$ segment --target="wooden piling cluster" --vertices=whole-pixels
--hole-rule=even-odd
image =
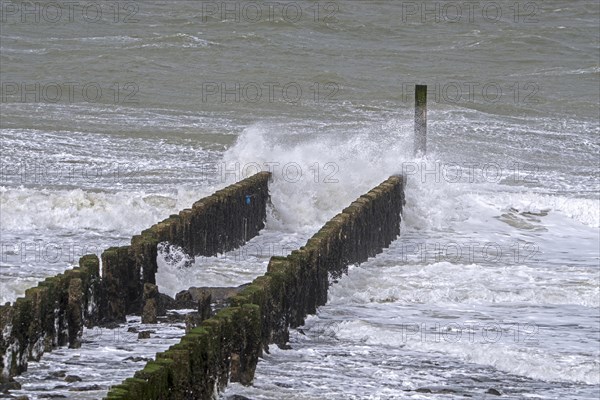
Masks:
[[[0,383],[9,381],[15,376],[25,371],[29,360],[38,360],[44,352],[59,346],[79,347],[84,325],[89,327],[116,322],[124,322],[127,314],[142,314],[145,283],[156,284],[158,243],[165,242],[178,246],[191,255],[211,256],[234,249],[253,237],[263,228],[266,217],[266,206],[269,200],[268,185],[270,173],[262,172],[229,186],[193,204],[192,208],[183,210],[133,237],[130,246],[108,248],[101,254],[102,276],[98,256],[86,255],[79,260],[79,267],[46,279],[34,287],[27,290],[24,297],[19,298],[13,303],[0,306]]]
[[[156,400],[211,399],[231,381],[251,384],[259,355],[272,343],[284,346],[289,338],[289,328],[303,325],[306,315],[316,312],[317,307],[326,304],[329,282],[347,271],[348,265],[365,261],[389,245],[400,233],[401,212],[404,202],[404,179],[394,175],[355,201],[321,228],[304,246],[285,257],[271,257],[266,274],[257,278],[230,301],[230,307],[225,308],[183,337],[181,342],[158,354],[156,360],[148,362],[145,368],[111,389],[106,398],[110,400]]]
[[[14,303],[0,306],[0,367],[2,371],[0,382],[4,382],[25,371],[29,360],[39,360],[43,353],[56,347],[68,345],[72,348],[79,348],[85,322],[93,326],[97,321],[97,302],[100,292],[99,263],[96,255],[86,255],[79,260],[79,267],[48,278],[26,291],[25,296],[17,299]]]
[[[186,253],[197,256],[211,256],[235,249],[257,234],[263,228],[266,217],[266,205],[269,200],[268,185],[270,174],[266,172],[261,172],[238,183],[229,186],[193,204],[192,209],[185,209],[178,214],[173,215],[132,238],[131,245],[117,248],[109,248],[102,255],[102,266],[103,296],[100,302],[100,319],[102,323],[124,322],[127,314],[140,314],[143,308],[143,292],[145,283],[156,284],[157,258],[158,244],[165,242],[182,248]]]

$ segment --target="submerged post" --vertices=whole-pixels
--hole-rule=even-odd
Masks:
[[[415,156],[422,156],[426,154],[426,145],[427,123],[427,85],[415,85],[415,123],[414,152]]]

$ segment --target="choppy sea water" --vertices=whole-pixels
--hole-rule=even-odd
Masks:
[[[73,266],[80,255],[128,243],[130,236],[223,186],[261,169],[274,171],[267,229],[241,249],[212,258],[200,257],[190,269],[160,259],[159,287],[169,294],[194,286],[240,285],[265,272],[269,257],[294,250],[351,201],[395,172],[408,176],[407,199],[401,237],[382,254],[356,267],[331,287],[328,304],[291,335],[291,350],[272,349],[259,364],[253,387],[230,386],[225,393],[257,398],[417,398],[492,397],[491,388],[510,398],[597,398],[600,391],[599,158],[599,5],[588,1],[499,2],[431,2],[284,2],[276,6],[255,2],[191,2],[88,2],[68,15],[66,2],[60,17],[38,3],[39,18],[23,12],[26,3],[3,1],[0,49],[1,98],[0,301],[12,301],[39,280]],[[184,329],[166,325],[149,341],[136,339],[124,326],[112,331],[89,331],[82,350],[61,349],[45,356],[19,379],[30,399],[56,392],[72,398],[96,398],[144,364],[126,357],[147,357],[171,345]],[[428,157],[415,159],[412,154],[413,85],[429,84]],[[74,367],[84,382],[67,383],[63,379]],[[68,391],[74,385],[96,390]],[[111,378],[101,371],[110,364]]]

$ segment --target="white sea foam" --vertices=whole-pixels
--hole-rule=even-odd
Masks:
[[[371,346],[380,346],[403,347],[424,352],[439,352],[452,355],[468,362],[493,366],[498,369],[510,373],[548,381],[565,381],[582,382],[588,384],[600,384],[598,369],[600,367],[599,362],[589,355],[571,354],[535,346],[528,346],[522,343],[483,343],[469,340],[465,333],[460,337],[455,334],[433,339],[430,332],[428,338],[419,335],[403,334],[400,328],[396,330],[362,321],[350,321],[341,323],[337,326],[336,334],[339,339],[358,341]]]
[[[531,267],[523,265],[501,265],[457,264],[442,262],[425,265],[411,264],[383,268],[375,266],[373,261],[362,268],[354,268],[351,274],[343,277],[330,288],[329,297],[330,304],[365,303],[381,303],[392,302],[405,305],[417,304],[446,305],[453,303],[468,305],[517,303],[541,306],[546,305],[575,305],[593,308],[600,307],[600,278],[596,272],[587,268],[561,266],[549,268],[545,266]]]
[[[204,194],[195,189],[191,190],[183,188],[164,193],[128,192],[124,191],[113,193],[78,189],[68,190],[13,188],[0,187],[0,202],[2,209],[1,222],[3,229],[15,232],[52,229],[67,230],[91,229],[97,231],[116,231],[126,235],[134,234],[148,227],[171,214],[189,206]],[[211,188],[206,188],[206,194],[211,193]]]
[[[374,130],[367,130],[351,135],[331,135],[315,133],[308,130],[291,131],[283,126],[277,125],[259,124],[246,129],[233,147],[226,151],[223,161],[230,167],[239,162],[242,173],[247,165],[247,171],[254,171],[256,166],[273,172],[274,181],[270,186],[272,201],[281,224],[275,227],[288,231],[293,231],[308,226],[314,228],[318,227],[341,210],[357,197],[387,178],[391,173],[400,173],[402,161],[408,159],[405,143],[408,139],[406,135],[399,134],[389,138],[385,127]]]

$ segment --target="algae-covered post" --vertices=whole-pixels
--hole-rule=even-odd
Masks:
[[[414,152],[415,156],[422,156],[426,154],[427,117],[427,85],[415,85],[415,123]]]

